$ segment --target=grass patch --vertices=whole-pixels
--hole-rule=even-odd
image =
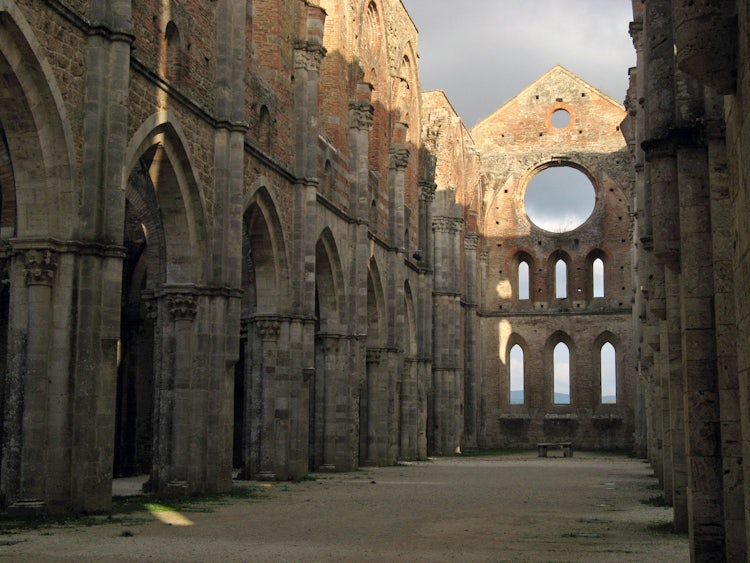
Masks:
[[[152,511],[211,512],[221,505],[228,504],[237,500],[247,500],[259,497],[256,487],[234,487],[230,492],[212,495],[164,496],[156,495],[144,495],[113,498],[111,512],[107,514],[52,515],[44,514],[16,515],[0,514],[0,535],[7,535],[30,531],[41,531],[46,535],[52,535],[56,528],[64,528],[87,527],[108,524],[136,524],[148,521],[147,512]]]

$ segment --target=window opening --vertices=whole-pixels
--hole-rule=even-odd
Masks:
[[[570,366],[569,349],[567,345],[561,342],[555,346],[553,355],[554,369],[554,404],[570,404]]]
[[[604,297],[604,264],[601,258],[596,258],[593,263],[593,297],[595,298]]]
[[[523,348],[517,344],[511,348],[509,359],[510,385],[510,404],[524,404],[524,355]]]
[[[550,118],[551,123],[555,128],[562,129],[568,127],[571,122],[571,114],[566,110],[561,108],[554,111]]]
[[[614,346],[608,342],[602,346],[600,353],[601,399],[602,404],[617,403],[616,374],[616,352]]]
[[[529,220],[538,227],[547,231],[558,233],[569,232],[581,226],[593,212],[596,201],[596,195],[594,187],[588,176],[577,169],[570,166],[561,165],[545,168],[532,177],[526,188],[524,196],[524,207]]]
[[[527,300],[530,298],[529,293],[529,286],[530,282],[529,275],[530,268],[528,262],[524,261],[519,262],[518,271],[518,300]]]
[[[555,263],[555,276],[556,298],[563,299],[567,297],[567,265],[564,260],[560,259]]]

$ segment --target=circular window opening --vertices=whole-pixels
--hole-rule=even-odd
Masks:
[[[571,114],[567,110],[563,109],[556,109],[552,114],[550,118],[553,127],[560,129],[565,128],[571,123]]]
[[[589,178],[577,169],[567,166],[559,166],[545,169],[535,175],[527,185],[524,197],[524,202],[526,213],[530,221],[539,227],[550,232],[561,233],[572,231],[585,223],[593,211],[596,198],[595,190]]]

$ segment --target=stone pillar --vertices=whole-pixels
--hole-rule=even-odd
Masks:
[[[158,492],[196,492],[198,484],[190,481],[193,473],[192,461],[193,455],[193,425],[200,424],[203,413],[193,411],[198,406],[194,378],[194,323],[197,313],[197,301],[194,294],[186,293],[172,293],[165,296],[171,323],[170,337],[172,350],[169,380],[159,393],[170,397],[168,408],[163,414],[168,414],[169,418],[158,420],[157,424],[167,426],[168,438],[161,452],[163,461],[167,465],[166,482],[156,484]]]
[[[404,361],[404,366],[401,380],[400,415],[400,437],[399,458],[407,460],[414,460],[419,459],[419,433],[420,429],[419,418],[419,400],[418,359],[408,356]]]
[[[741,407],[737,352],[737,328],[734,304],[735,295],[734,280],[729,273],[732,269],[731,205],[729,195],[729,180],[723,111],[723,98],[706,89],[706,131],[711,210],[714,299],[718,384],[721,419],[724,518],[726,542],[726,557],[728,561],[745,560],[747,555],[746,522],[744,508],[746,501],[742,464],[743,457],[742,448]]]
[[[433,334],[434,341],[432,426],[433,440],[430,452],[436,455],[452,455],[461,451],[463,432],[463,416],[464,400],[461,350],[463,343],[463,323],[457,322],[461,317],[461,296],[459,290],[459,270],[456,266],[459,262],[461,254],[459,248],[463,219],[443,216],[433,219],[434,249],[434,262],[439,269],[436,273],[434,295],[434,325]]]
[[[477,284],[478,262],[477,258],[480,236],[475,233],[467,233],[464,237],[464,295],[463,299],[464,317],[464,385],[464,448],[473,449],[478,449],[477,429],[479,422],[479,405],[481,382],[481,372],[477,364],[478,302],[478,291]]]
[[[680,429],[678,404],[683,395],[677,380],[677,363],[682,354],[680,338],[674,338],[679,332],[680,313],[679,304],[679,293],[675,293],[674,276],[679,275],[680,261],[680,221],[677,168],[673,134],[675,123],[675,87],[674,54],[672,31],[672,8],[670,0],[649,0],[645,3],[643,51],[645,86],[644,96],[645,102],[644,139],[642,143],[646,164],[646,187],[649,192],[648,207],[651,211],[654,256],[657,261],[653,268],[664,268],[664,278],[667,286],[665,315],[668,333],[668,349],[661,351],[669,358],[669,391],[671,430],[669,435],[671,452],[673,500],[675,504],[675,530],[683,531],[681,517],[683,507],[680,492],[685,485],[678,468],[683,464],[684,449],[679,447]]]
[[[383,349],[375,348],[367,348],[367,381],[366,448],[367,456],[360,465],[369,466],[386,465],[387,435],[387,404],[386,400],[387,392],[387,370],[382,368],[381,363],[386,361]]]
[[[683,350],[682,364],[686,411],[685,415],[688,474],[689,529],[694,557],[700,561],[717,561],[723,559],[724,545],[720,409],[713,309],[713,261],[711,244],[710,195],[707,173],[707,157],[705,147],[692,145],[679,147],[677,156],[680,188],[680,218],[682,254],[680,283],[681,287],[682,333]]]
[[[318,369],[318,375],[316,375],[316,396],[318,400],[316,407],[316,419],[319,419],[322,450],[322,462],[319,468],[320,471],[327,471],[346,470],[337,466],[340,449],[338,404],[339,358],[340,336],[336,335],[318,335],[322,356],[322,369]]]
[[[276,416],[276,403],[284,399],[277,384],[277,347],[279,336],[279,324],[277,320],[269,319],[257,319],[256,325],[260,341],[260,360],[257,397],[261,421],[259,426],[261,430],[259,459],[257,479],[271,481],[276,479],[277,455],[283,455],[284,448],[289,446],[277,434]]]
[[[49,378],[49,359],[52,319],[53,288],[57,270],[57,254],[48,249],[33,249],[24,253],[27,294],[27,313],[28,331],[26,340],[25,369],[22,380],[18,407],[20,415],[19,441],[23,444],[19,449],[17,492],[10,509],[47,509],[47,503],[65,499],[49,499],[48,489],[50,469],[62,470],[62,478],[71,476],[67,465],[70,461],[67,446],[71,437],[64,435],[71,430],[65,421],[67,408],[64,374],[59,374],[59,378]],[[52,423],[61,424],[57,427],[52,427]],[[60,382],[64,388],[59,389]],[[60,456],[55,460],[52,456]]]

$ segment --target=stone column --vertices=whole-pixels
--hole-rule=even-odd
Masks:
[[[175,293],[166,295],[166,302],[172,324],[171,335],[173,350],[171,361],[172,367],[170,375],[171,385],[161,390],[166,396],[172,395],[168,411],[170,418],[156,422],[170,427],[168,445],[161,453],[166,457],[168,481],[163,484],[157,484],[160,492],[186,493],[195,491],[197,484],[190,481],[195,468],[192,467],[193,449],[193,426],[201,424],[204,413],[193,411],[198,406],[194,378],[194,323],[197,313],[197,302],[195,294],[185,293]]]
[[[464,283],[465,291],[463,301],[465,325],[463,346],[465,351],[464,364],[464,447],[470,449],[478,449],[477,430],[479,422],[479,406],[481,382],[481,372],[477,366],[478,300],[478,291],[477,284],[479,235],[475,233],[467,233],[464,237]]]
[[[747,555],[747,529],[744,508],[747,501],[744,488],[741,416],[742,404],[738,376],[737,339],[738,335],[734,303],[735,293],[734,281],[731,275],[732,265],[731,204],[729,194],[729,179],[723,113],[723,98],[706,89],[706,131],[709,181],[711,196],[711,210],[714,298],[718,382],[721,419],[724,513],[726,544],[726,556],[728,561],[745,560]]]
[[[644,24],[645,108],[644,139],[641,145],[645,154],[647,178],[646,184],[650,197],[647,205],[651,210],[654,255],[657,261],[654,268],[664,267],[664,277],[667,288],[665,316],[669,334],[667,350],[661,352],[669,357],[669,394],[671,417],[671,452],[673,499],[675,510],[675,531],[684,531],[682,516],[685,507],[681,494],[686,484],[679,468],[684,462],[684,449],[678,444],[681,434],[678,401],[682,400],[682,391],[679,382],[679,359],[682,355],[682,341],[678,338],[680,318],[679,293],[675,293],[674,284],[680,271],[680,222],[677,165],[673,134],[675,126],[675,78],[671,0],[648,0],[645,5]]]
[[[69,425],[65,422],[67,411],[64,373],[55,378],[49,378],[49,359],[52,319],[53,288],[57,271],[57,254],[48,249],[33,249],[25,253],[25,268],[27,292],[27,317],[28,327],[25,360],[26,369],[22,379],[18,408],[21,415],[20,420],[19,477],[18,492],[10,509],[47,509],[47,502],[61,499],[49,499],[48,488],[51,469],[62,470],[62,477],[69,476],[68,464],[70,460],[67,448],[70,438],[66,433],[70,431]]]
[[[322,463],[318,470],[323,471],[336,471],[339,452],[339,424],[337,408],[339,402],[338,391],[339,369],[339,355],[340,337],[336,335],[319,335],[323,356],[322,363],[323,369],[316,376],[316,397],[320,398],[317,404],[316,415],[321,428],[320,437],[322,441]]]
[[[367,458],[360,463],[364,466],[376,466],[383,463],[386,437],[384,427],[387,422],[387,418],[383,403],[383,394],[386,386],[381,382],[386,375],[381,368],[381,362],[383,358],[383,350],[378,348],[367,348],[367,399],[366,420],[367,424],[366,435],[366,444]]]
[[[258,398],[261,419],[260,426],[261,430],[260,443],[258,480],[271,481],[276,479],[276,459],[288,445],[277,432],[276,417],[276,403],[284,399],[277,386],[277,364],[276,359],[279,334],[279,321],[268,319],[257,319],[256,325],[261,345],[259,373],[259,394]]]
[[[434,342],[432,427],[433,436],[432,453],[439,455],[450,455],[461,452],[463,433],[463,402],[462,359],[460,353],[463,343],[463,323],[456,322],[461,316],[461,296],[459,292],[458,265],[460,258],[459,244],[463,222],[461,218],[444,216],[433,219],[435,265],[441,269],[436,274],[434,296]]]
[[[418,441],[419,427],[419,401],[418,368],[418,359],[408,356],[404,361],[404,365],[401,382],[400,417],[399,458],[407,460],[419,459]]]

